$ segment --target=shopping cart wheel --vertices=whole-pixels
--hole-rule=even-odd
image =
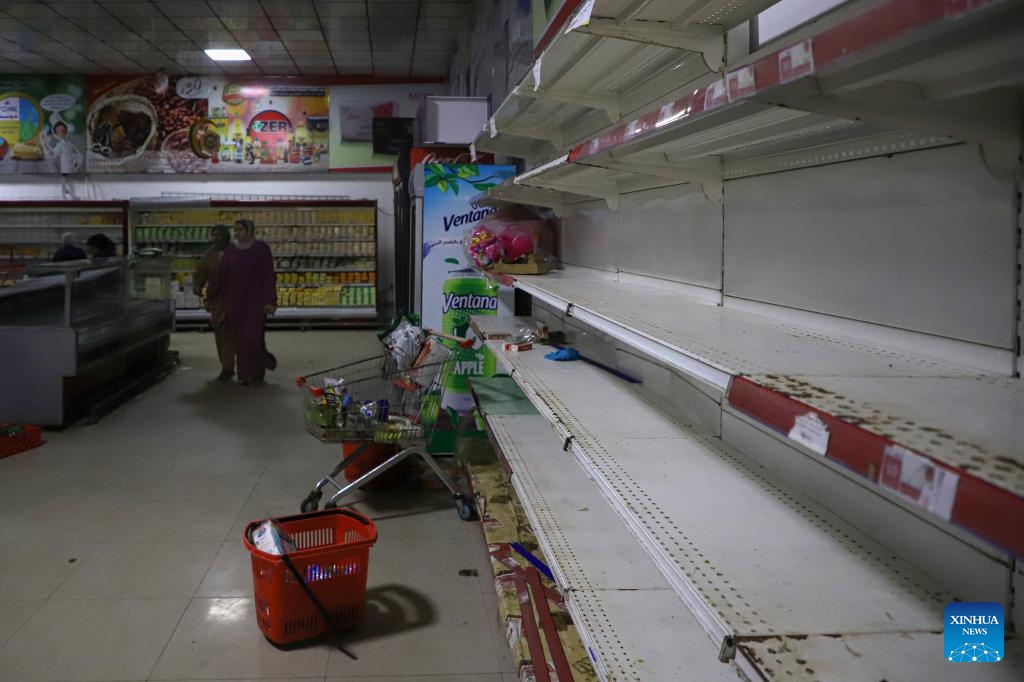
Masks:
[[[301,512],[305,513],[317,511],[319,502],[322,494],[320,490],[314,490],[302,501],[300,508]]]
[[[458,515],[463,521],[473,521],[476,517],[476,511],[472,502],[462,497],[456,499]]]

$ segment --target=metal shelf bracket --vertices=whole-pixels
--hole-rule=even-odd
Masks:
[[[539,140],[552,144],[556,149],[560,149],[565,146],[562,134],[558,131],[523,127],[495,121],[495,126],[498,133],[505,133],[509,135],[530,139]]]
[[[999,90],[954,101],[937,101],[925,99],[919,85],[890,82],[882,83],[854,92],[839,94],[823,94],[817,82],[811,78],[788,87],[755,95],[754,99],[768,104],[845,119],[855,120],[898,130],[916,130],[981,145],[983,158],[990,173],[998,180],[1016,180],[1020,167],[1022,110],[1018,93],[1012,90]]]
[[[545,180],[538,178],[528,178],[528,184],[535,187],[602,199],[611,210],[618,210],[620,203],[620,194],[618,186],[613,182],[609,181],[580,184]]]
[[[581,91],[552,88],[541,88],[535,90],[529,87],[517,86],[513,91],[513,95],[533,99],[543,99],[561,103],[578,105],[592,109],[604,111],[610,123],[617,123],[621,116],[621,109],[620,98],[614,94],[609,94],[604,96],[587,94]]]
[[[704,159],[691,159],[683,163],[673,162],[666,159],[665,163],[634,162],[611,159],[580,162],[580,164],[600,167],[615,171],[626,172],[686,182],[700,183],[706,198],[712,202],[721,203],[723,187],[723,165],[720,157],[709,157]]]
[[[639,43],[660,45],[700,53],[709,70],[719,72],[724,68],[725,58],[725,34],[721,27],[709,25],[674,25],[667,22],[634,20],[620,21],[608,18],[591,17],[589,23],[574,30],[597,36],[621,39]]]

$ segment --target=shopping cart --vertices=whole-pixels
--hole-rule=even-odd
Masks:
[[[340,500],[352,491],[365,485],[411,456],[419,456],[452,494],[460,518],[468,521],[477,517],[471,498],[460,490],[433,458],[430,444],[440,431],[451,427],[441,409],[444,378],[450,370],[454,354],[447,346],[428,339],[429,351],[421,356],[428,359],[407,370],[399,370],[389,353],[332,368],[298,378],[307,431],[325,443],[342,443],[356,446],[325,477],[319,480],[301,504],[302,512],[317,511],[325,488],[330,487],[336,490],[324,506],[328,509],[337,507]],[[392,444],[398,449],[395,453],[365,473],[346,484],[338,480],[343,471],[365,455],[376,444]]]

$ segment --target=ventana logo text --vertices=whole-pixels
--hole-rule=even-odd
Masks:
[[[446,293],[442,305],[442,314],[447,313],[452,310],[497,310],[499,302],[497,296],[485,296],[474,294],[464,294]]]

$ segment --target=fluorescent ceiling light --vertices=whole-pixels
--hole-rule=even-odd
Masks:
[[[206,49],[205,52],[213,61],[249,61],[252,59],[244,49]]]

